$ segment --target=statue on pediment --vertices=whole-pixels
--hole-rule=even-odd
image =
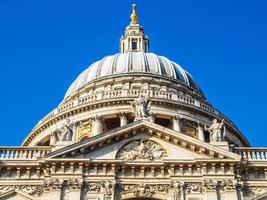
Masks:
[[[217,142],[222,141],[224,140],[224,136],[222,134],[222,130],[224,126],[224,119],[223,119],[220,124],[216,118],[213,121],[211,126],[210,127],[206,127],[206,125],[204,126],[206,132],[207,130],[210,134],[210,141],[213,142]]]
[[[149,110],[150,112],[150,101],[148,96],[145,96],[141,94],[139,94],[138,98],[136,98],[132,104],[131,104],[133,108],[133,111],[135,116],[135,120],[139,119],[146,118],[150,115]]]
[[[72,140],[73,130],[72,131],[73,122],[72,124],[68,118],[66,122],[66,123],[63,124],[58,128],[50,134],[50,144],[54,144],[59,141],[70,141]]]

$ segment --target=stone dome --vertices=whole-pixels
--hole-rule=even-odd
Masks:
[[[136,14],[131,17],[131,21],[130,25],[126,27],[124,34],[120,39],[120,52],[116,54],[107,56],[95,62],[81,73],[68,89],[62,102],[54,109],[41,119],[24,141],[22,146],[40,146],[51,145],[58,148],[93,137],[106,132],[115,130],[120,127],[132,124],[140,119],[144,119],[163,127],[171,129],[202,141],[209,141],[209,134],[205,130],[206,125],[212,126],[214,118],[215,119],[225,124],[222,136],[231,144],[239,146],[250,146],[246,139],[230,119],[210,104],[207,100],[197,84],[189,73],[176,63],[165,57],[149,52],[150,40],[144,33],[144,29],[138,24],[138,16]],[[137,112],[135,104],[144,104],[148,107],[145,111],[141,109]]]
[[[85,86],[90,83],[97,80],[108,78],[112,76],[136,76],[140,75],[145,76],[153,76],[171,79],[176,82],[187,86],[196,92],[202,94],[200,89],[189,73],[176,63],[163,56],[159,56],[153,53],[138,52],[132,51],[122,53],[118,53],[114,55],[107,56],[100,60],[95,62],[80,74],[77,78],[71,85],[67,91],[65,95],[65,99]]]

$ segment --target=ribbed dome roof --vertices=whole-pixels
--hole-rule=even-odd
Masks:
[[[168,59],[168,58],[151,53],[137,52],[131,51],[126,53],[120,53],[113,55],[104,57],[104,58],[94,63],[81,73],[78,77],[72,84],[69,88],[65,95],[65,99],[66,98],[86,85],[94,81],[102,78],[106,78],[112,76],[122,76],[127,75],[132,76],[140,74],[145,75],[149,75],[166,78],[169,78],[182,84],[189,87],[195,91],[201,93],[200,89],[193,79],[191,75],[177,64]]]

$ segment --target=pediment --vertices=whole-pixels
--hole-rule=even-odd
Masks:
[[[28,195],[18,190],[13,189],[13,190],[6,191],[5,193],[1,194],[0,195],[0,199],[15,200],[33,200],[36,198],[29,196],[31,195]]]
[[[224,149],[198,140],[186,135],[147,121],[145,120],[140,120],[107,132],[57,150],[46,155],[46,159],[61,158],[100,160],[122,160],[126,161],[139,160],[172,160],[219,159],[223,159],[240,160],[240,156]],[[141,155],[138,155],[138,151],[140,151]]]

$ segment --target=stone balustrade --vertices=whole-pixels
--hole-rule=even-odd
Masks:
[[[0,160],[35,160],[39,157],[42,157],[47,154],[51,152],[50,147],[0,147]]]
[[[242,147],[235,147],[233,150],[233,151],[241,156],[242,160],[255,161],[267,161],[267,148],[258,148]]]
[[[129,98],[136,97],[140,94],[148,95],[151,98],[170,100],[174,100],[182,103],[197,107],[204,110],[212,113],[217,115],[221,117],[226,117],[220,115],[224,115],[223,114],[214,109],[210,106],[204,102],[200,102],[197,100],[186,96],[178,95],[172,92],[160,91],[145,90],[135,89],[131,89],[129,90],[111,91],[99,93],[100,94],[92,94],[78,98],[77,100],[73,100],[72,102],[65,104],[64,103],[57,108],[52,111],[43,118],[38,124],[47,121],[57,114],[60,113],[64,112],[77,106],[80,106],[87,103],[99,101],[107,99],[120,98],[124,97]]]
[[[170,100],[174,100],[187,104],[195,106],[207,111],[214,112],[214,109],[207,104],[203,103],[200,103],[194,99],[186,96],[178,95],[172,92],[160,91],[145,90],[137,89],[129,89],[131,90],[126,90],[112,91],[104,92],[97,94],[92,94],[85,96],[79,98],[77,104],[75,103],[62,104],[57,110],[58,113],[60,113],[67,110],[75,107],[76,106],[80,106],[87,103],[108,99],[116,98],[129,97],[127,98],[138,97],[140,93],[141,94],[147,95],[151,98]]]
[[[225,118],[227,122],[231,124],[232,126],[236,127],[234,123],[230,120],[222,113],[218,110],[209,105],[208,103],[202,102],[197,99],[189,97],[185,95],[181,95],[174,92],[166,91],[155,91],[147,89],[148,90],[136,89],[120,89],[122,90],[109,91],[105,91],[96,93],[92,93],[85,96],[79,97],[69,102],[65,103],[64,102],[58,107],[52,111],[41,120],[33,130],[39,125],[49,120],[55,116],[61,113],[65,112],[74,108],[79,107],[85,105],[89,103],[94,103],[98,101],[108,100],[112,99],[121,98],[137,98],[140,94],[147,95],[152,99],[158,99],[175,101],[180,103],[189,105],[210,113],[217,116],[222,119]]]

